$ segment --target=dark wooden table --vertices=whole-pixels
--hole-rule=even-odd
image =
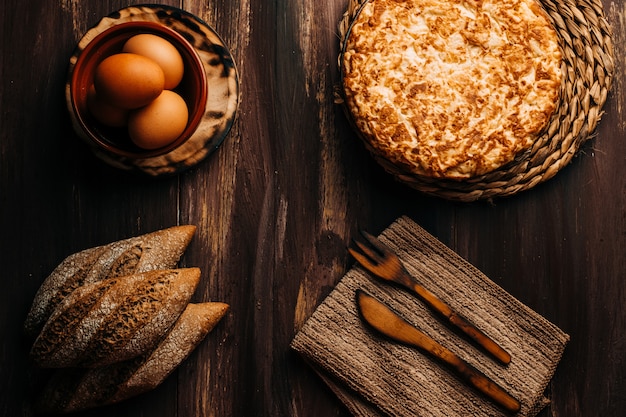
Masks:
[[[73,133],[65,105],[64,86],[69,56],[79,38],[103,16],[135,2],[89,0],[29,1],[5,0],[0,6],[0,267],[0,416],[30,416],[28,345],[21,335],[21,325],[39,284],[65,256],[82,249],[177,224],[197,224],[197,233],[181,264],[200,267],[204,276],[194,299],[229,302],[232,310],[184,364],[156,390],[127,402],[81,415],[110,416],[347,416],[346,409],[288,346],[295,333],[353,263],[345,248],[359,227],[377,233],[405,213],[503,287],[572,336],[548,392],[553,402],[540,416],[623,416],[626,401],[626,146],[622,109],[626,107],[623,91],[626,32],[626,10],[620,1],[605,1],[605,11],[614,31],[617,73],[596,138],[586,143],[579,155],[553,179],[529,191],[493,202],[455,203],[421,194],[395,182],[375,164],[349,127],[341,110],[333,103],[333,87],[337,84],[338,22],[348,1],[308,0],[293,1],[227,0],[164,2],[196,14],[214,27],[230,47],[240,74],[242,99],[234,126],[219,151],[194,168],[174,177],[154,179],[124,173],[98,161]]]

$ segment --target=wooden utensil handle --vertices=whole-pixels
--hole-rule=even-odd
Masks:
[[[461,377],[478,390],[498,404],[510,413],[517,413],[521,407],[520,402],[509,394],[502,388],[475,368],[464,361],[454,354],[452,360],[445,360],[456,369]]]
[[[445,318],[452,324],[468,336],[503,364],[509,364],[511,360],[511,355],[507,352],[488,336],[478,329],[472,324],[454,311],[454,310],[428,290],[417,283],[413,282],[411,286],[414,292],[422,298],[428,305]]]
[[[471,365],[466,362],[453,352],[409,324],[404,325],[395,325],[395,332],[392,336],[396,340],[406,343],[430,353],[434,357],[451,367],[459,376],[463,380],[510,413],[514,413],[518,412],[521,406],[519,401],[506,392],[504,389]]]
[[[453,312],[448,318],[450,322],[475,341],[498,360],[504,364],[509,364],[511,360],[511,355],[507,352],[489,337],[470,323],[464,318]]]

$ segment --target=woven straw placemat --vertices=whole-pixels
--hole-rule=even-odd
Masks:
[[[567,334],[503,290],[478,270],[406,217],[400,217],[381,234],[380,239],[394,250],[404,262],[408,271],[428,289],[476,325],[512,355],[511,363],[506,366],[499,364],[444,324],[420,301],[410,293],[372,278],[357,265],[349,271],[307,321],[292,341],[292,348],[300,353],[320,375],[354,414],[360,416],[435,416],[439,417],[492,416],[504,415],[503,411],[463,383],[445,368],[418,350],[395,343],[372,333],[360,320],[355,302],[355,291],[360,288],[382,300],[408,321],[491,378],[521,402],[520,416],[533,416],[548,403],[544,393],[569,339]]]
[[[465,202],[509,196],[531,188],[551,178],[572,160],[584,143],[593,136],[596,127],[603,113],[602,109],[609,93],[614,71],[614,60],[611,29],[605,18],[601,0],[537,0],[546,11],[557,32],[562,52],[562,71],[564,75],[561,86],[559,102],[547,128],[532,148],[517,157],[515,161],[501,168],[481,176],[463,181],[427,178],[403,171],[378,154],[363,140],[365,145],[379,164],[399,181],[422,192],[455,201]],[[370,0],[350,0],[347,9],[339,25],[339,31],[342,46],[350,28],[351,23],[363,4]],[[338,103],[343,103],[343,90],[339,87],[335,98]],[[341,67],[341,55],[338,62]],[[350,120],[349,111],[345,110]]]

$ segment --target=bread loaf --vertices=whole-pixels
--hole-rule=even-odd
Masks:
[[[47,384],[38,402],[38,411],[48,413],[68,413],[118,402],[148,391],[159,385],[197,346],[221,319],[229,308],[228,304],[213,302],[197,304],[189,304],[167,335],[153,351],[131,360],[103,367],[87,369],[72,368],[59,370]]]
[[[178,318],[189,302],[199,281],[200,271],[197,267],[184,269],[151,271],[114,278],[110,278],[81,286],[68,295],[52,314],[32,346],[31,356],[40,367],[90,367],[101,366],[130,359],[153,349]]]
[[[78,287],[105,279],[153,270],[174,268],[189,244],[195,232],[196,227],[192,225],[183,225],[169,228],[139,236],[84,250],[69,256],[59,264],[44,281],[34,298],[31,308],[27,316],[24,327],[27,334],[34,337],[60,302]]]

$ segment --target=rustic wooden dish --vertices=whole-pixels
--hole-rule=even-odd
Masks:
[[[208,157],[223,143],[235,120],[240,100],[239,76],[234,60],[223,40],[213,28],[196,16],[179,8],[165,5],[145,4],[122,8],[104,17],[81,38],[74,53],[70,58],[69,72],[71,73],[80,53],[91,40],[112,27],[130,22],[152,22],[161,24],[177,32],[194,47],[202,62],[206,74],[207,96],[204,114],[191,137],[180,146],[164,154],[142,158],[131,158],[94,149],[94,155],[106,163],[119,169],[145,174],[154,177],[173,175],[193,167]],[[66,100],[71,101],[69,81],[66,87]],[[74,119],[75,128],[80,128]]]
[[[379,164],[399,181],[421,192],[451,200],[465,202],[509,196],[531,188],[551,178],[572,160],[584,143],[591,138],[603,113],[602,109],[610,90],[614,72],[614,60],[611,29],[604,16],[601,0],[537,0],[542,4],[557,32],[563,55],[562,66],[564,77],[561,85],[559,102],[547,128],[532,148],[520,155],[510,164],[484,175],[464,181],[459,181],[429,178],[406,172],[381,156],[364,141],[365,145]],[[368,0],[350,0],[348,7],[339,25],[339,30],[342,46],[347,38],[352,22],[361,8]],[[343,89],[339,88],[337,101],[343,104]],[[340,67],[342,59],[340,54],[339,61]]]

